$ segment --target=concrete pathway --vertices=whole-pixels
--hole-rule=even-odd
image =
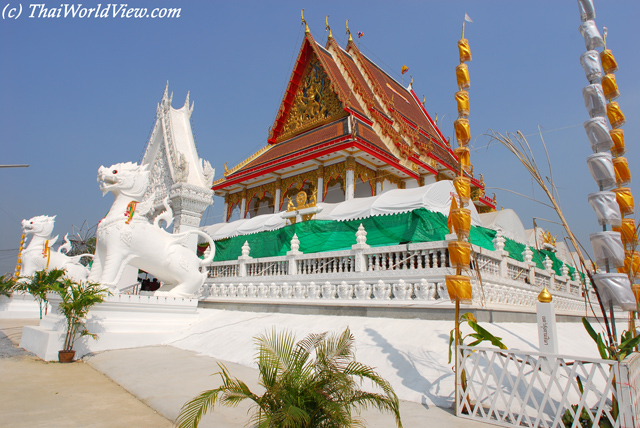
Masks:
[[[108,351],[86,356],[82,361],[71,364],[47,363],[17,347],[23,325],[34,325],[36,321],[14,320],[0,320],[0,375],[3,398],[0,402],[0,412],[3,427],[171,427],[183,404],[204,390],[215,388],[220,384],[219,377],[211,375],[219,370],[218,363],[223,363],[233,376],[243,380],[253,392],[261,393],[257,380],[257,370],[169,346],[160,346]],[[436,426],[456,428],[487,428],[491,426],[454,417],[451,410],[425,406],[410,402],[401,402],[402,421],[405,428]],[[200,427],[231,428],[244,427],[249,419],[250,403],[243,403],[234,408],[219,406],[203,418]],[[395,422],[391,415],[367,409],[362,415],[368,428],[395,427]]]
[[[4,320],[0,321],[0,397],[0,425],[6,428],[37,427],[56,428],[91,427],[100,428],[123,427],[149,427],[168,428],[172,426],[171,422],[146,405],[110,379],[87,364],[80,362],[70,364],[46,363],[29,353],[17,347],[21,335],[22,325],[33,325],[38,323],[31,320]]]

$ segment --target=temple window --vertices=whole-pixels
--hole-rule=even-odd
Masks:
[[[365,182],[358,178],[355,181],[355,186],[354,197],[357,198],[369,197],[374,196],[375,192],[374,193],[375,188],[372,185],[372,181],[367,181]]]
[[[272,214],[274,210],[274,199],[273,195],[269,192],[265,192],[263,195],[255,194],[248,204],[247,215],[248,218],[252,218],[264,214]]]
[[[326,194],[324,198],[324,202],[329,203],[336,203],[345,201],[345,190],[344,181],[341,175],[338,177],[332,177],[327,184],[327,189]]]

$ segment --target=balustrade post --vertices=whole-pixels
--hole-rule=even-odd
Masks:
[[[547,254],[544,261],[543,262],[545,269],[550,276],[549,283],[549,287],[551,290],[555,290],[555,271],[553,268],[553,263]]]
[[[528,276],[529,282],[531,286],[536,286],[535,275],[535,262],[533,262],[533,252],[529,246],[525,246],[525,248],[522,254],[524,261],[529,269]]]
[[[299,249],[300,242],[296,234],[294,234],[291,241],[291,250],[287,252],[286,256],[288,263],[288,275],[296,275],[298,272],[297,266],[297,262],[296,258],[303,254]]]
[[[242,277],[246,277],[247,275],[247,263],[253,258],[249,256],[250,251],[250,247],[247,240],[244,244],[242,247],[242,255],[238,258],[239,262],[239,274],[238,276]]]
[[[498,229],[495,237],[493,240],[494,247],[496,254],[500,256],[499,267],[499,274],[501,278],[508,278],[508,255],[509,255],[508,251],[504,250],[505,246],[506,240],[502,234],[502,230]]]
[[[366,243],[366,239],[367,233],[365,229],[361,223],[355,236],[356,237],[357,243],[351,247],[354,252],[355,268],[355,272],[367,272],[367,265],[364,250],[371,247]]]

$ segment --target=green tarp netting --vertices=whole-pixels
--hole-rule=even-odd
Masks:
[[[311,253],[346,250],[356,243],[356,232],[361,223],[367,232],[367,244],[373,247],[423,242],[442,241],[449,232],[445,215],[422,208],[410,212],[348,221],[315,220],[289,225],[277,230],[233,237],[215,242],[216,250],[214,261],[236,260],[241,254],[241,249],[245,241],[249,243],[251,257],[256,258],[283,256],[289,251],[292,237],[296,234],[300,242],[299,250],[306,254]],[[494,250],[493,240],[497,232],[490,229],[472,226],[470,233],[470,242],[485,249]],[[553,262],[557,274],[561,274],[562,262],[557,259],[553,252],[533,250],[535,261],[539,268],[543,268],[542,262],[547,254]],[[506,238],[505,248],[511,258],[523,262],[522,254],[525,245]],[[574,268],[570,268],[571,275]]]

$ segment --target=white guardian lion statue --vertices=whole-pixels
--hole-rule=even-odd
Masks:
[[[21,262],[20,281],[27,281],[26,277],[32,276],[36,271],[43,270],[49,271],[52,269],[65,269],[67,277],[77,282],[86,281],[90,271],[84,266],[80,262],[81,257],[85,256],[92,257],[91,253],[72,256],[65,255],[71,248],[71,244],[68,239],[68,235],[65,235],[64,242],[57,251],[52,250],[59,236],[51,238],[56,216],[44,216],[44,215],[21,221],[24,235],[32,235],[27,246],[21,253]]]
[[[192,297],[198,292],[206,277],[206,270],[201,273],[200,268],[210,263],[215,255],[213,240],[206,234],[198,230],[194,230],[178,234],[171,234],[160,227],[160,222],[164,221],[168,227],[173,221],[173,214],[165,198],[165,211],[156,217],[152,224],[145,215],[152,209],[155,194],[140,202],[149,184],[149,172],[146,165],[142,166],[130,162],[117,164],[107,168],[100,166],[98,173],[98,180],[103,196],[109,192],[113,193],[115,199],[108,213],[98,224],[97,233],[96,251],[89,279],[110,287],[114,292],[124,268],[127,264],[143,270],[156,277],[165,284],[157,294],[184,297]],[[202,236],[209,242],[211,250],[204,260],[199,259],[194,251],[186,246],[188,236],[192,233]]]

